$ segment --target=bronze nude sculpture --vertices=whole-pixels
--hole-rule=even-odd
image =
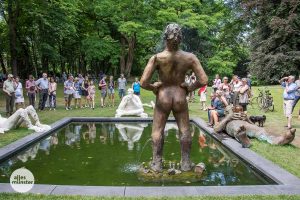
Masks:
[[[142,88],[153,91],[156,96],[156,103],[154,111],[152,134],[152,146],[153,154],[151,166],[151,170],[158,172],[162,171],[162,159],[164,139],[164,130],[169,114],[172,111],[178,125],[180,133],[181,157],[181,171],[188,171],[192,169],[192,163],[190,160],[190,153],[192,140],[190,130],[189,121],[188,106],[186,96],[188,93],[207,84],[208,80],[207,76],[196,56],[194,54],[183,51],[178,48],[182,38],[181,27],[177,24],[169,24],[166,28],[164,34],[164,39],[166,43],[165,49],[161,52],[151,57],[146,66],[140,81]],[[197,75],[197,81],[190,85],[185,84],[185,74],[191,70]],[[157,69],[159,76],[159,81],[152,84],[150,81],[153,74]]]
[[[226,107],[226,115],[224,119],[218,124],[214,128],[215,132],[220,133],[218,132],[226,131],[227,134],[237,139],[241,143],[244,148],[250,147],[251,143],[249,138],[256,138],[261,141],[265,141],[273,145],[283,145],[291,143],[294,140],[295,136],[296,129],[290,129],[285,132],[279,136],[274,136],[268,133],[263,127],[259,127],[252,123],[245,113],[243,112],[243,108],[238,105],[231,108],[230,106]]]

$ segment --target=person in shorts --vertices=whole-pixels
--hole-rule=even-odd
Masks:
[[[292,127],[291,125],[292,117],[293,104],[296,96],[296,92],[297,88],[298,88],[296,83],[294,83],[295,79],[295,77],[293,76],[289,76],[287,77],[283,77],[279,82],[284,89],[283,95],[284,101],[283,106],[284,114],[287,119],[287,126],[285,126],[289,129],[293,128]]]
[[[79,82],[79,78],[76,77],[74,83],[74,87],[75,91],[73,97],[74,95],[75,103],[74,101],[76,110],[78,107],[81,108],[82,108],[81,101],[81,93],[82,95],[81,88],[81,84],[83,84]]]
[[[64,82],[64,94],[65,104],[65,108],[66,110],[70,110],[71,108],[71,103],[74,92],[75,94],[74,83],[73,81],[74,79],[72,75],[70,75],[67,81]]]
[[[114,99],[115,97],[114,98],[115,89],[114,91],[115,87],[115,83],[113,79],[113,76],[110,76],[109,82],[108,85],[108,92],[109,102],[109,106],[115,107],[114,106]]]
[[[99,89],[101,93],[101,106],[102,108],[105,107],[105,100],[107,93],[107,86],[106,79],[106,75],[103,75],[103,76],[99,83]]]

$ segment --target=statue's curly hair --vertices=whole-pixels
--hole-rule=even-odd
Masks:
[[[178,24],[174,23],[170,23],[172,24],[168,24],[164,32],[164,40],[169,40],[175,38],[179,38],[181,41],[182,37],[182,33],[181,28]]]

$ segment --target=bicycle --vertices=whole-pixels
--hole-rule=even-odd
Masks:
[[[255,104],[257,104],[259,108],[265,112],[269,111],[273,112],[274,110],[274,106],[273,97],[271,95],[270,91],[265,89],[263,90],[258,89],[259,93],[259,95],[258,96],[251,99],[250,104],[253,108]]]

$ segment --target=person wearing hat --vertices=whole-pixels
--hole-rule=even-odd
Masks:
[[[6,81],[4,81],[3,86],[3,90],[6,95],[6,115],[9,116],[13,114],[13,110],[15,101],[15,94],[16,86],[14,82],[13,75],[11,74],[9,74]]]

